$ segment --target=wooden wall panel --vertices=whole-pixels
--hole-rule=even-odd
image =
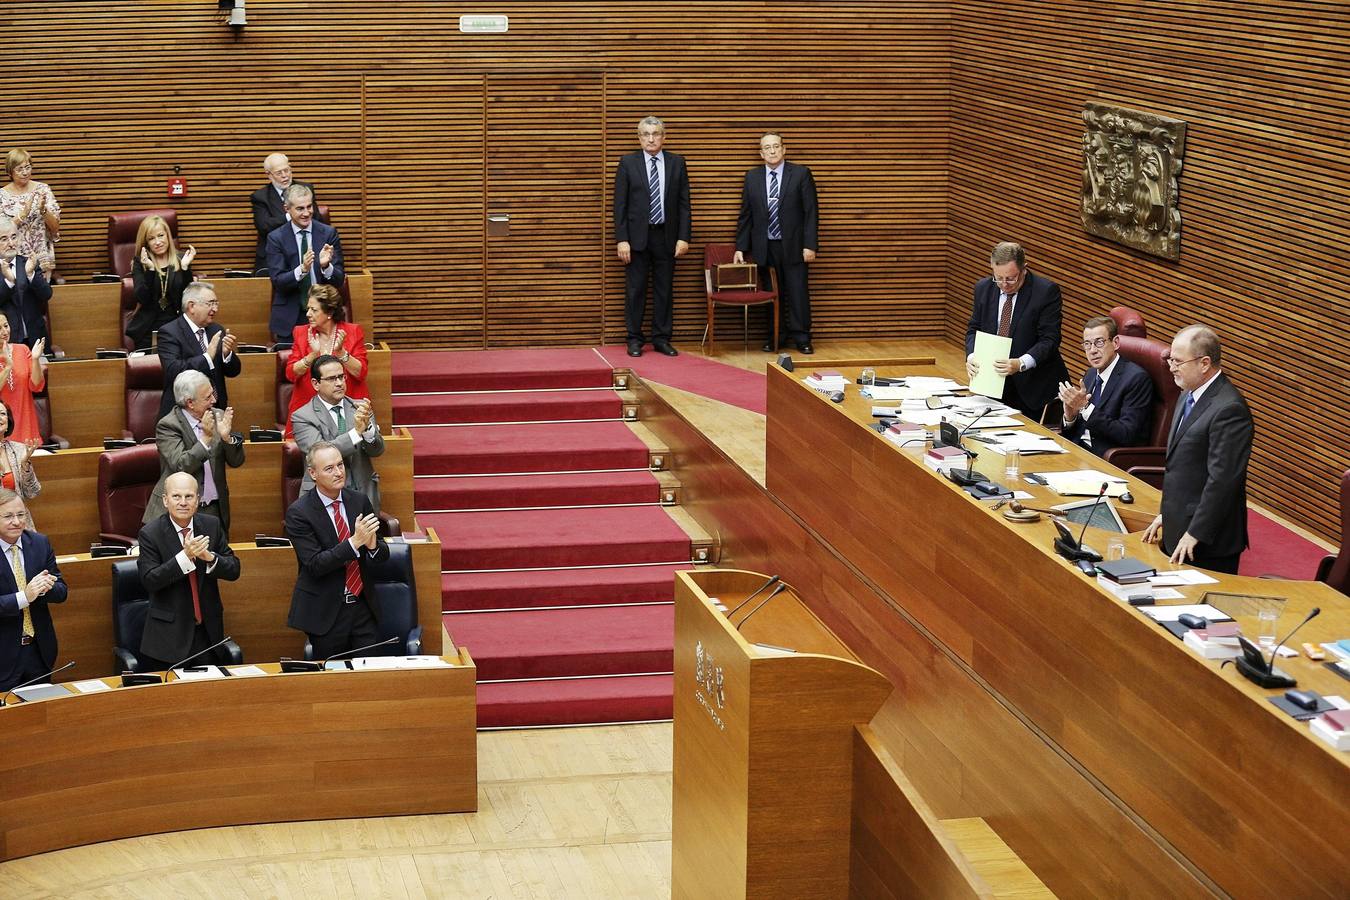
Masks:
[[[1201,321],[1216,326],[1225,344],[1224,367],[1247,396],[1258,426],[1249,490],[1253,499],[1330,538],[1339,534],[1334,485],[1350,463],[1346,424],[1350,416],[1350,299],[1343,246],[1350,229],[1350,161],[1340,125],[1350,107],[1345,50],[1350,28],[1334,3],[1007,3],[992,16],[984,4],[958,1],[952,7],[949,338],[963,337],[973,281],[987,274],[987,252],[998,239],[1016,239],[1027,245],[1032,266],[1061,284],[1065,300],[1065,359],[1073,371],[1082,371],[1081,322],[1122,302],[1142,310],[1153,334],[1166,341],[1183,325]],[[1164,261],[1085,234],[1079,219],[1082,103],[1092,100],[1155,112],[1188,122],[1186,157],[1180,180],[1182,248],[1179,262]]]

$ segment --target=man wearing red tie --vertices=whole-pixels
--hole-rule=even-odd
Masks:
[[[388,547],[378,534],[379,522],[366,495],[345,488],[347,474],[341,451],[334,442],[318,441],[306,453],[307,468],[316,488],[300,497],[285,513],[285,529],[297,556],[298,570],[287,625],[307,633],[315,659],[324,659],[343,652],[378,642],[377,626],[378,608],[366,593],[368,563],[388,559]]]
[[[138,574],[150,600],[139,654],[147,669],[163,669],[223,640],[223,609],[218,586],[219,580],[234,581],[240,577],[240,562],[227,543],[220,521],[216,517],[197,513],[199,500],[196,478],[187,472],[176,472],[165,479],[163,501],[166,512],[141,528],[138,539],[141,550],[137,559]],[[219,659],[198,658],[197,664],[226,663],[223,653]]]

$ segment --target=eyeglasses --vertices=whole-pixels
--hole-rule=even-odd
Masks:
[[[27,520],[27,515],[26,511],[21,511],[19,512],[12,512],[0,514],[0,520],[7,522],[18,522]]]
[[[1097,349],[1103,348],[1111,339],[1098,337],[1094,339],[1082,341],[1082,345],[1085,350],[1096,348]]]
[[[1164,359],[1170,369],[1177,369],[1189,363],[1207,357],[1195,357],[1183,360],[1177,360],[1169,356]]]
[[[1011,276],[1005,276],[991,275],[991,279],[994,283],[1002,285],[1008,285],[1016,283],[1022,276],[1020,272],[1019,274]]]
[[[340,373],[338,374],[318,378],[319,381],[334,384],[345,382],[347,377],[345,374]]]
[[[26,163],[14,167],[12,171],[15,173],[30,174],[33,168],[31,163]]]

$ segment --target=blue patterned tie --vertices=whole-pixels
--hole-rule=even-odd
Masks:
[[[650,160],[649,182],[650,214],[650,224],[657,225],[662,224],[664,219],[659,175],[657,165],[657,158],[653,156]]]
[[[769,217],[768,228],[768,239],[773,240],[778,240],[782,238],[779,217],[779,185],[778,174],[776,170],[769,170],[770,180],[768,195],[768,213]]]
[[[1091,392],[1090,399],[1091,403],[1094,408],[1100,403],[1102,387],[1102,382],[1100,376],[1095,381],[1095,382]]]
[[[1192,392],[1187,392],[1182,408],[1180,421],[1179,424],[1184,422],[1193,408],[1194,402],[1194,396]]]

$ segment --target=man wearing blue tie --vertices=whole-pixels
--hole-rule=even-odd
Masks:
[[[1090,366],[1077,386],[1065,381],[1059,385],[1059,398],[1064,408],[1062,435],[1100,456],[1119,446],[1142,446],[1149,440],[1155,394],[1152,379],[1141,367],[1119,355],[1118,325],[1110,316],[1102,316],[1088,320],[1084,326],[1082,346]]]
[[[285,208],[290,220],[268,234],[266,249],[267,266],[273,286],[273,293],[269,329],[276,340],[289,342],[294,327],[306,323],[306,305],[309,288],[315,284],[331,284],[339,288],[345,281],[341,243],[336,229],[314,218],[313,191],[307,184],[293,183],[287,188]]]
[[[683,158],[663,149],[665,130],[663,121],[653,115],[639,121],[638,132],[641,149],[623,156],[616,172],[613,207],[617,255],[625,266],[625,318],[628,356],[641,357],[645,340],[643,331],[648,277],[650,272],[653,294],[651,331],[653,348],[667,356],[678,355],[670,343],[673,329],[673,288],[674,260],[688,252],[691,232],[691,212],[687,171]]]
[[[1174,415],[1167,448],[1161,511],[1144,533],[1144,541],[1159,542],[1174,566],[1186,564],[1236,574],[1241,554],[1248,544],[1245,486],[1254,433],[1252,415],[1242,395],[1221,370],[1221,350],[1218,335],[1205,325],[1190,325],[1175,335],[1167,361],[1175,381],[1184,393]]]

